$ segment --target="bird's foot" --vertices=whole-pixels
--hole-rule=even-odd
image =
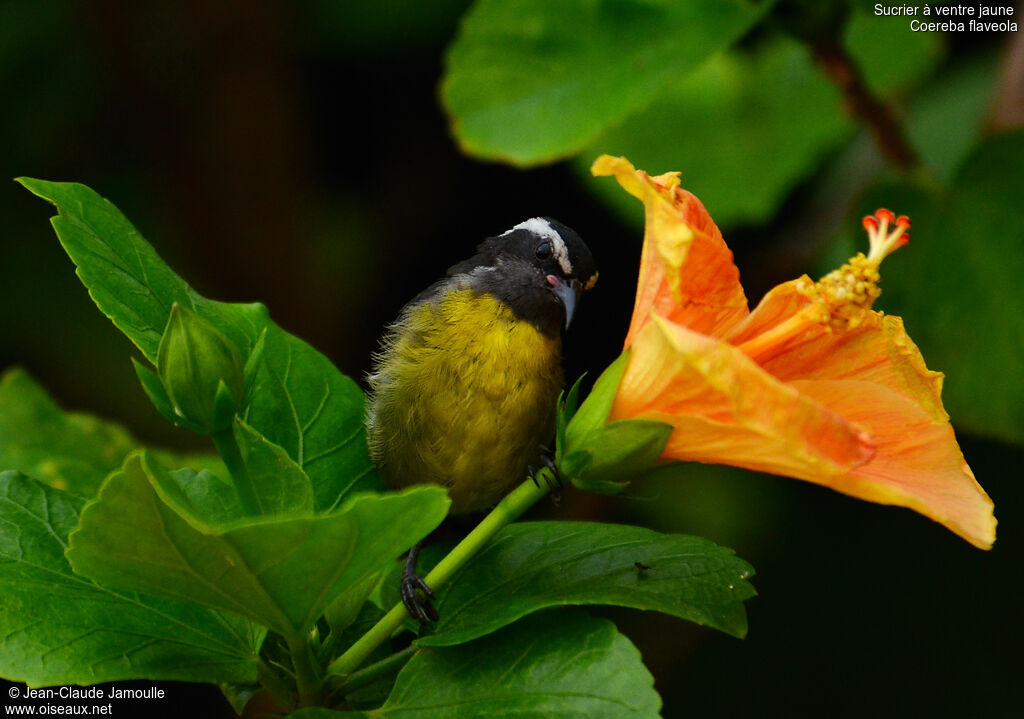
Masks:
[[[401,597],[404,605],[411,616],[421,622],[436,622],[440,617],[430,601],[435,596],[433,592],[419,576],[414,573],[409,574],[404,571],[401,582]],[[419,598],[422,592],[423,598]]]
[[[543,467],[538,467],[532,464],[528,466],[528,475],[539,489],[540,487],[539,477],[541,468],[547,468],[551,472],[543,474],[543,479],[553,493],[552,497],[556,504],[560,501],[560,497],[557,492],[564,486],[564,479],[559,470],[554,460],[554,453],[548,447],[541,445],[540,463]]]
[[[421,546],[420,542],[410,550],[401,578],[400,591],[402,602],[411,616],[423,623],[430,621],[435,622],[439,619],[439,615],[431,603],[436,595],[416,572],[416,564]]]

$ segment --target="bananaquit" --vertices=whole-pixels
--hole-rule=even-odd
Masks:
[[[447,487],[452,501],[452,514],[486,510],[529,474],[528,467],[540,457],[540,447],[554,435],[555,405],[562,385],[561,334],[571,321],[580,295],[597,281],[596,265],[588,247],[573,230],[549,218],[532,218],[480,244],[474,256],[449,268],[446,277],[428,288],[407,304],[385,334],[369,378],[370,392],[366,425],[370,453],[386,485],[393,488],[431,482]],[[414,574],[416,551],[412,551],[403,582],[403,599],[414,617],[426,618],[415,599],[414,587],[430,596],[430,591]]]

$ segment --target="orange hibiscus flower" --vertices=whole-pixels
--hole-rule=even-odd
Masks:
[[[644,203],[646,224],[637,297],[625,344],[631,353],[608,419],[651,419],[674,426],[661,458],[726,464],[807,480],[865,500],[908,507],[939,522],[979,548],[990,548],[996,537],[992,503],[965,462],[940,399],[943,374],[929,370],[899,318],[869,309],[878,295],[879,265],[884,257],[906,242],[909,220],[882,209],[864,221],[872,247],[816,283],[805,276],[773,288],[753,311],[749,311],[731,251],[698,198],[679,187],[678,172],[651,177],[623,159],[604,155],[591,167],[594,175],[614,175],[622,187]]]

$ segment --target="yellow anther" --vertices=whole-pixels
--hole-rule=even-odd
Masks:
[[[910,241],[906,231],[910,228],[910,220],[905,216],[896,217],[890,210],[880,209],[872,216],[865,217],[862,223],[869,236],[870,246],[869,254],[858,253],[839,269],[828,274],[812,286],[801,287],[801,291],[822,310],[823,321],[831,330],[840,331],[851,329],[859,324],[862,311],[869,309],[881,293],[878,284],[880,280],[879,265],[884,258]]]

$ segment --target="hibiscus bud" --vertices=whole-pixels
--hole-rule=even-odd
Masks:
[[[159,346],[157,360],[157,373],[176,414],[199,431],[211,434],[229,427],[244,395],[244,371],[239,351],[234,344],[206,319],[175,303]]]
[[[608,419],[622,375],[629,361],[628,349],[598,379],[591,393],[569,420],[559,418],[560,426],[557,463],[560,472],[576,486],[584,489],[610,494],[617,494],[631,481],[640,477],[656,465],[673,430],[671,425],[654,420],[640,419],[625,419],[608,422]],[[573,412],[574,399],[559,409]]]

